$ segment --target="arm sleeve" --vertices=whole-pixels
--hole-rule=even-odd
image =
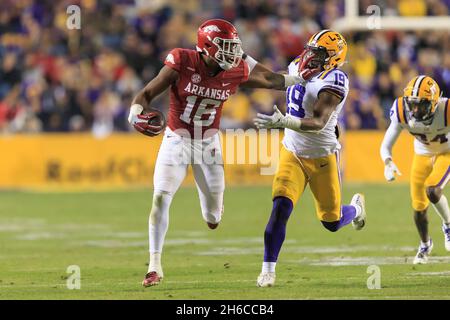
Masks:
[[[176,49],[171,50],[167,56],[164,62],[165,65],[175,70],[176,71],[180,72],[181,68],[181,58],[180,49],[178,48],[174,48]]]
[[[392,148],[399,136],[402,130],[402,127],[398,121],[396,113],[396,106],[395,101],[390,112],[391,123],[384,137],[380,150],[380,155],[384,163],[387,158],[392,158]]]
[[[247,54],[244,60],[246,62],[248,69],[248,75],[252,72],[254,68],[258,63],[258,61],[257,61],[250,56],[248,55]]]

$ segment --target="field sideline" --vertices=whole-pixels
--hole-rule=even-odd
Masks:
[[[295,209],[288,226],[287,237],[277,267],[277,282],[274,288],[256,288],[256,278],[260,271],[263,252],[263,233],[271,208],[270,187],[250,187],[228,188],[225,195],[225,218],[217,230],[209,230],[201,217],[196,188],[183,188],[177,194],[171,208],[170,224],[163,259],[165,278],[161,286],[144,289],[140,284],[147,268],[148,250],[147,220],[151,201],[151,189],[126,192],[52,193],[0,192],[0,299],[283,299],[450,299],[450,253],[445,251],[439,218],[431,208],[429,213],[430,229],[435,245],[430,265],[416,266],[411,264],[418,242],[409,202],[409,190],[407,185],[345,185],[344,200],[348,203],[353,192],[365,192],[369,222],[363,231],[356,232],[350,226],[333,234],[324,229],[316,218],[309,189]],[[66,289],[67,269],[68,265],[78,265],[81,270],[81,290]],[[367,267],[374,264],[381,268],[381,290],[369,290],[366,284],[368,276]]]

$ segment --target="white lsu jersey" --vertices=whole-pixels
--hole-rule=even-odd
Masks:
[[[349,83],[347,75],[342,71],[338,69],[332,69],[323,72],[309,80],[305,86],[298,84],[288,87],[286,93],[286,115],[292,117],[296,117],[301,119],[314,118],[314,107],[318,99],[319,93],[323,90],[328,90],[340,97],[342,99],[331,116],[325,127],[319,132],[299,132],[289,129],[285,129],[285,135],[283,140],[283,144],[289,151],[294,152],[297,156],[307,158],[316,158],[323,157],[335,152],[341,148],[336,135],[336,126],[338,121],[338,117],[343,107],[349,91]],[[298,58],[291,62],[288,68],[290,75],[298,75],[299,60]]]
[[[415,137],[414,142],[414,152],[419,155],[433,156],[439,154],[445,153],[450,151],[450,100],[447,98],[440,98],[437,104],[435,112],[432,121],[429,125],[421,127],[410,127],[409,122],[412,118],[412,115],[408,112],[403,98],[401,97],[395,100],[390,112],[391,125],[398,130],[405,129]]]

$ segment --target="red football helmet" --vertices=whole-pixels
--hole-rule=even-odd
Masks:
[[[241,46],[241,41],[239,38],[237,30],[232,24],[225,20],[219,19],[212,19],[205,22],[199,27],[197,35],[198,36],[197,51],[201,52],[214,59],[219,64],[222,69],[227,70],[239,66],[243,53]]]

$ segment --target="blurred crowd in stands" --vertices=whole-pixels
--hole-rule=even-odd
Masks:
[[[197,27],[205,20],[211,18],[222,18],[233,22],[238,28],[245,52],[277,71],[285,70],[290,61],[297,56],[310,36],[321,29],[331,27],[333,21],[344,16],[345,0],[302,1],[296,0],[150,0],[1,0],[0,5],[0,133],[27,132],[92,132],[100,137],[115,131],[131,131],[126,119],[132,96],[157,74],[168,51],[174,47],[195,48]],[[402,95],[403,88],[410,78],[422,72],[436,78],[445,97],[450,95],[450,38],[448,30],[436,31],[379,31],[343,33],[349,45],[348,62],[343,68],[349,76],[351,86],[342,121],[348,129],[384,129],[388,123],[389,110],[395,97]],[[271,112],[273,104],[284,105],[284,93],[265,90],[242,90],[225,104],[223,112],[222,128],[252,127],[251,120],[256,112]],[[418,0],[380,1],[360,0],[360,14],[366,14],[365,9],[372,4],[379,4],[383,15],[409,16],[449,15],[450,0]],[[81,8],[81,29],[69,30],[66,25],[68,6],[74,4]],[[168,105],[168,94],[163,94],[152,104],[166,113]]]

